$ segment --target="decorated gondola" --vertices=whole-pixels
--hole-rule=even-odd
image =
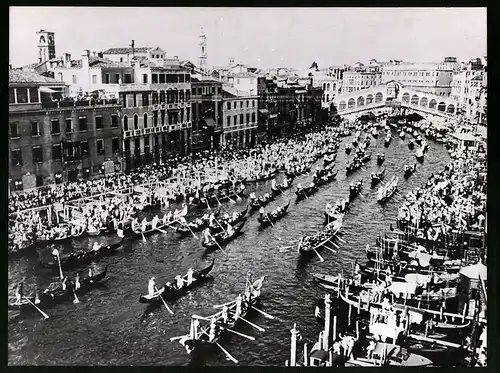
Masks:
[[[373,188],[385,178],[386,173],[386,169],[383,169],[383,170],[377,173],[372,173],[371,176],[371,188]]]
[[[124,241],[123,237],[121,240],[115,243],[105,246],[98,246],[89,251],[79,250],[74,252],[67,256],[63,257],[59,257],[59,253],[57,251],[52,253],[52,261],[46,262],[43,261],[40,263],[42,267],[51,268],[55,270],[59,270],[59,262],[63,270],[72,268],[94,261],[99,258],[111,255],[115,253],[117,249],[121,247]]]
[[[247,181],[250,182],[257,182],[269,180],[273,178],[274,178],[278,171],[277,169],[273,169],[264,173],[262,173],[256,177],[249,180]]]
[[[228,189],[224,191],[216,191],[216,193],[208,196],[193,199],[192,204],[199,208],[204,208],[216,206],[219,203],[231,200],[236,198],[240,198],[244,196],[245,186],[242,184],[235,189]]]
[[[411,166],[404,165],[404,178],[407,179],[416,171],[417,165],[418,164],[415,164]]]
[[[139,298],[139,303],[145,303],[149,304],[160,303],[164,300],[173,300],[182,296],[192,289],[199,286],[210,279],[209,273],[210,273],[214,265],[215,259],[213,259],[211,264],[207,267],[201,270],[192,272],[192,282],[187,285],[188,274],[181,277],[184,282],[182,287],[178,288],[175,279],[170,282],[165,284],[162,288],[152,294],[143,295],[141,294]]]
[[[47,289],[42,292],[37,291],[34,296],[26,297],[28,300],[22,298],[20,302],[8,303],[8,310],[19,310],[23,312],[32,312],[37,309],[32,304],[41,309],[45,309],[68,300],[76,300],[77,296],[85,293],[97,286],[99,282],[105,278],[109,265],[106,265],[103,270],[88,277],[78,279],[79,287],[74,285],[76,285],[76,279],[68,281],[64,290],[62,283],[53,283]]]
[[[289,179],[292,179],[298,176],[304,175],[305,174],[311,171],[311,167],[309,166],[304,165],[304,167],[300,170],[288,170],[285,172],[285,176]]]
[[[202,246],[206,248],[208,252],[209,251],[217,250],[238,236],[241,232],[246,220],[244,220],[234,227],[232,232],[229,235],[226,230],[222,232],[215,234],[210,237],[205,237],[204,241],[202,242]]]
[[[265,215],[261,214],[262,215],[258,217],[258,222],[260,223],[260,227],[266,227],[270,225],[273,225],[284,216],[287,212],[288,208],[290,204],[290,200],[286,205],[279,208],[270,213]]]
[[[361,193],[363,181],[362,179],[355,184],[353,185],[352,183],[349,187],[349,199],[351,200],[358,196]]]
[[[258,198],[252,198],[250,202],[249,203],[250,208],[250,212],[253,212],[259,210],[260,208],[265,206],[271,202],[277,197],[274,193],[265,193],[267,194],[263,196],[259,196]]]
[[[380,204],[385,202],[396,192],[399,180],[398,176],[393,176],[393,177],[387,185],[381,187],[378,191],[377,196],[377,200]]]
[[[192,232],[197,232],[201,231],[207,227],[208,227],[209,222],[209,218],[207,217],[202,217],[194,220],[188,223],[189,228],[185,225],[182,225],[175,227],[175,231],[180,234],[184,236],[186,236],[192,234]],[[214,212],[214,218],[218,218],[221,212],[222,208],[220,206],[216,212]]]
[[[311,256],[315,254],[318,255],[317,250],[325,245],[334,238],[342,226],[343,222],[342,220],[337,220],[327,225],[324,230],[319,232],[312,236],[305,236],[300,239],[297,245],[298,251],[301,255],[306,256]]]
[[[384,162],[385,160],[385,153],[379,154],[378,152],[377,154],[377,165],[381,166]]]

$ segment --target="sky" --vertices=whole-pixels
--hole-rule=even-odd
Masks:
[[[264,69],[276,67],[308,68],[314,60],[320,68],[338,64],[367,63],[372,57],[382,62],[397,58],[404,61],[439,62],[446,56],[456,56],[461,62],[486,55],[487,35],[486,8],[201,8],[53,7],[10,7],[10,44],[9,63],[16,67],[37,62],[37,31],[44,29],[55,33],[56,57],[70,52],[73,59],[79,59],[85,49],[98,52],[113,47],[127,47],[135,39],[135,46],[159,46],[169,55],[192,61],[197,65],[200,53],[199,38],[202,26],[207,38],[208,66],[227,65],[231,56],[237,62]]]

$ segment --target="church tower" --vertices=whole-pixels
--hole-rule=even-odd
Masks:
[[[54,33],[45,30],[41,30],[37,32],[38,40],[38,54],[39,62],[44,62],[48,60],[52,59],[56,57],[55,48],[55,44]]]
[[[201,69],[203,75],[206,75],[207,71],[207,55],[206,36],[204,33],[203,28],[201,29],[200,40],[201,54],[199,58],[199,63],[200,71]]]

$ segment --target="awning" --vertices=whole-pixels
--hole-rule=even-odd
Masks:
[[[259,113],[264,114],[268,115],[267,114],[269,113],[268,109],[259,109]]]
[[[215,127],[215,122],[213,118],[204,118],[204,120],[207,126],[210,127]]]
[[[60,91],[57,91],[52,89],[48,87],[40,87],[40,92],[45,93],[60,93]]]

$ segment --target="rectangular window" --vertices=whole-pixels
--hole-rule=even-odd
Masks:
[[[152,82],[153,84],[157,84],[158,82],[158,74],[152,74]]]
[[[96,116],[95,119],[96,126],[96,130],[103,129],[104,127],[103,121],[103,117],[101,116]]]
[[[89,154],[89,148],[88,141],[81,141],[81,150],[82,156],[88,156]]]
[[[231,110],[231,103],[229,102],[227,102],[227,110]]]
[[[229,116],[227,116],[227,126],[230,126],[231,124],[231,117]]]
[[[22,167],[23,165],[22,158],[22,154],[20,149],[16,149],[11,151],[11,163],[12,167]]]
[[[61,160],[62,158],[62,151],[61,144],[57,144],[52,146],[52,154],[53,160]]]
[[[252,123],[255,123],[255,116],[256,118],[255,113],[254,111],[251,116],[252,120]]]
[[[33,163],[39,163],[43,162],[42,148],[39,146],[32,148],[33,156]]]
[[[240,124],[243,124],[244,122],[244,115],[242,114],[240,114]]]
[[[67,133],[72,133],[72,120],[71,118],[67,118],[65,121],[66,126],[65,131]]]
[[[250,113],[247,113],[246,116],[246,122],[247,124],[250,123]]]
[[[87,118],[85,117],[80,117],[79,120],[79,130],[82,131],[87,131]]]
[[[9,88],[9,102],[10,104],[14,104],[15,102],[15,93],[13,88]]]
[[[112,140],[112,152],[115,153],[119,153],[120,149],[119,137],[113,137]]]
[[[249,106],[249,102],[247,99],[246,104],[247,109]]]
[[[240,109],[244,108],[243,107],[243,101],[240,101]]]
[[[115,82],[113,83],[118,84],[120,80],[120,74],[115,74]]]
[[[33,103],[37,103],[39,102],[38,89],[39,88],[30,88],[29,90],[30,102]]]
[[[166,74],[159,74],[159,83],[161,84],[166,82]]]
[[[97,153],[101,155],[105,154],[104,153],[104,143],[103,139],[97,139]]]
[[[143,83],[146,84],[148,83],[148,76],[147,74],[143,74]]]
[[[158,103],[158,92],[152,92],[152,103],[153,105],[157,105]]]
[[[149,94],[147,93],[143,93],[142,96],[142,106],[149,106]]]
[[[132,83],[132,78],[131,74],[127,74],[126,72],[125,76],[124,83]]]
[[[237,120],[238,116],[237,115],[234,115],[233,119],[234,117],[233,124],[236,125],[238,124]]]
[[[233,103],[233,109],[237,109],[237,103],[235,100]]]
[[[72,75],[72,84],[77,84],[77,76],[76,75]]]
[[[105,74],[105,84],[109,84],[110,82],[110,74]]]
[[[27,88],[17,88],[17,103],[27,103],[28,101],[28,95]]]
[[[111,115],[111,127],[113,128],[117,128],[118,126],[118,115],[114,114],[115,115]]]
[[[191,112],[190,108],[186,108],[186,121],[189,122],[190,120],[190,116]]]
[[[32,136],[40,136],[40,129],[39,122],[37,121],[32,121],[31,124],[31,128]]]
[[[18,122],[10,122],[10,137],[13,138],[18,138],[19,136],[18,126]]]
[[[57,119],[52,119],[51,122],[51,134],[60,134],[60,129],[59,120]]]
[[[255,107],[255,100],[252,100],[252,107]]]
[[[92,75],[92,84],[97,84],[97,75]]]
[[[190,81],[190,76],[191,75],[187,74],[185,76],[185,82],[190,82],[191,80]]]

